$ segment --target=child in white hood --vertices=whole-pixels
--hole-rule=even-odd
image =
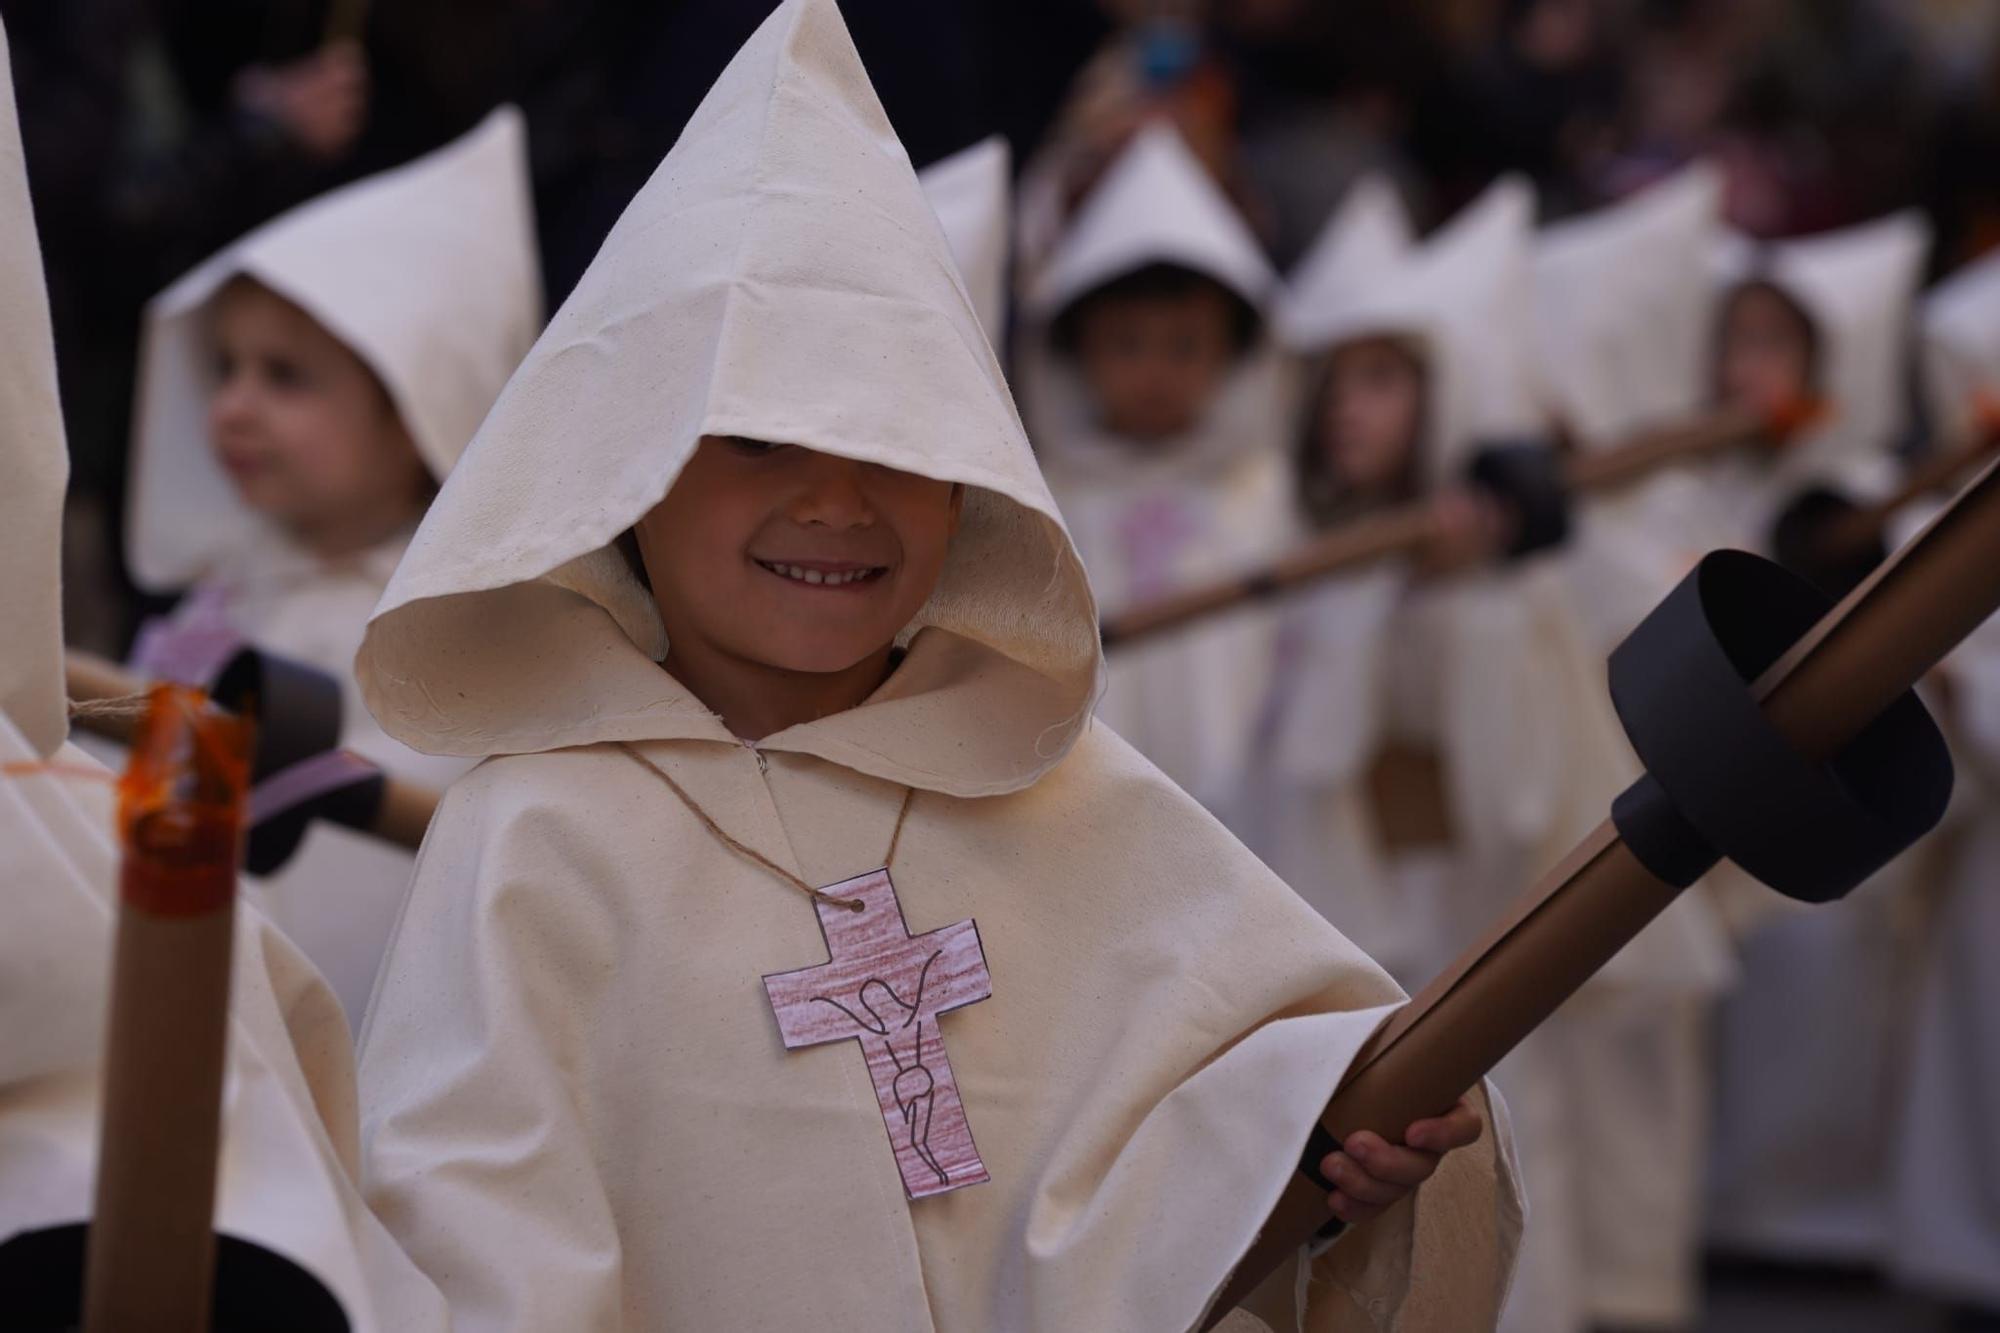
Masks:
[[[1846,230],[1760,247],[1742,237],[1728,236],[1718,246],[1711,392],[1714,400],[1769,411],[1809,397],[1827,401],[1825,418],[1770,456],[1725,458],[1711,469],[1710,499],[1722,542],[1764,551],[1841,593],[1882,552],[1834,550],[1824,539],[1822,515],[1881,497],[1894,483],[1898,470],[1895,454],[1908,423],[1907,361],[1913,301],[1929,252],[1930,228],[1920,216],[1906,211]]]
[[[538,330],[541,310],[522,121],[510,107],[434,154],[307,203],[248,235],[171,286],[148,307],[135,426],[131,546],[135,578],[151,590],[189,590],[170,616],[143,629],[132,662],[147,675],[205,684],[243,644],[316,666],[342,685],[342,744],[403,778],[442,787],[463,765],[425,758],[387,739],[362,708],[350,666],[365,623],[436,487]],[[327,975],[357,1027],[412,867],[409,856],[359,833],[320,822],[287,865],[261,885],[266,908]]]
[[[1254,566],[1285,548],[1297,534],[1286,493],[1284,442],[1294,403],[1285,364],[1264,332],[1264,307],[1275,279],[1248,227],[1173,129],[1155,124],[1138,133],[1097,183],[1026,290],[1019,369],[1030,432],[1098,595],[1111,615],[1186,587]],[[1193,796],[1226,815],[1240,805],[1244,765],[1272,643],[1270,616],[1252,610],[1114,654],[1100,715]]]
[[[1409,988],[1423,984],[1443,960],[1443,927],[1434,898],[1393,882],[1370,777],[1378,752],[1397,735],[1387,648],[1417,563],[1437,574],[1497,555],[1506,518],[1499,506],[1460,487],[1443,487],[1431,498],[1430,426],[1437,413],[1433,354],[1418,319],[1397,317],[1371,327],[1367,317],[1341,328],[1321,321],[1373,285],[1391,281],[1414,247],[1410,227],[1391,186],[1367,178],[1353,187],[1294,276],[1281,310],[1280,328],[1304,361],[1305,392],[1292,449],[1299,521],[1310,530],[1330,528],[1408,505],[1429,503],[1444,536],[1415,560],[1381,564],[1325,580],[1287,602],[1258,736],[1253,799],[1243,820],[1246,839],[1287,882]]]
[[[459,1328],[774,1327],[1186,1329],[1197,1322],[1292,1173],[1310,1122],[1398,990],[1159,774],[1088,716],[1099,673],[1095,606],[963,283],[831,0],[787,0],[727,67],[449,476],[371,623],[358,668],[376,716],[409,744],[487,761],[453,786],[433,825],[362,1047],[363,1129],[371,1201],[404,1247],[445,1291]],[[1368,1222],[1278,1293],[1309,1305],[1315,1327],[1473,1329],[1492,1322],[1518,1222],[1500,1132],[1469,1149],[1490,1102],[1482,1092],[1408,1134],[1423,1153],[1360,1135],[1334,1163],[1338,1211]]]

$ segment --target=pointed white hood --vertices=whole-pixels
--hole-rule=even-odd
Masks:
[[[1974,425],[1977,400],[2000,398],[2000,252],[1994,252],[1960,270],[1938,286],[1924,299],[1921,318],[1922,369],[1924,389],[1933,429],[1946,441],[1958,438]]]
[[[1454,476],[1474,441],[1532,434],[1546,426],[1531,340],[1508,335],[1527,326],[1532,314],[1532,277],[1530,265],[1534,203],[1532,189],[1521,177],[1502,178],[1400,262],[1383,267],[1373,280],[1308,302],[1296,291],[1289,312],[1289,332],[1298,349],[1315,354],[1362,337],[1393,336],[1416,342],[1428,357],[1431,404],[1427,463],[1433,477]]]
[[[1381,279],[1408,256],[1415,243],[1415,232],[1397,189],[1386,177],[1372,174],[1355,181],[1286,282],[1276,320],[1279,335],[1289,344],[1302,347],[1311,344],[1316,313],[1336,308]]]
[[[1720,299],[1746,280],[1766,280],[1782,290],[1813,319],[1820,337],[1820,388],[1832,408],[1824,425],[1796,442],[1781,455],[1774,477],[1786,488],[1811,479],[1831,481],[1869,494],[1886,488],[1893,474],[1889,451],[1907,422],[1904,353],[1911,330],[1912,304],[1921,280],[1931,240],[1930,226],[1916,210],[1905,210],[1863,225],[1763,247],[1741,235],[1730,234],[1719,242],[1715,263],[1721,279]]]
[[[1259,335],[1217,390],[1201,419],[1178,438],[1142,449],[1099,426],[1097,407],[1075,364],[1052,346],[1052,324],[1067,306],[1099,286],[1155,263],[1173,263],[1218,281],[1264,315],[1278,282],[1250,228],[1173,128],[1155,123],[1136,134],[1088,195],[1025,292],[1016,366],[1033,438],[1067,505],[1077,484],[1203,483],[1259,454],[1280,450],[1291,421],[1295,389],[1289,367],[1270,338]]]
[[[1004,332],[1011,218],[1010,153],[1006,139],[995,134],[926,168],[919,175],[920,183],[941,224],[982,326],[996,346]]]
[[[1038,319],[1052,319],[1066,305],[1102,284],[1153,263],[1172,263],[1204,274],[1222,283],[1261,311],[1276,279],[1248,225],[1174,129],[1160,123],[1140,130],[1090,192],[1027,293],[1027,311]]]
[[[1617,204],[1546,228],[1537,239],[1534,252],[1535,326],[1541,372],[1566,422],[1586,447],[1604,447],[1637,428],[1692,413],[1706,400],[1713,327],[1712,299],[1697,275],[1713,251],[1721,230],[1721,178],[1712,166],[1697,163]]]
[[[943,232],[880,106],[832,0],[786,0],[730,63],[512,380],[440,493],[379,605],[356,665],[369,706],[388,732],[420,749],[463,756],[541,750],[613,739],[732,738],[656,661],[665,650],[656,610],[609,544],[660,501],[704,434],[791,443],[969,486],[963,520],[936,594],[911,626],[906,660],[868,704],[763,739],[760,748],[807,753],[877,776],[964,796],[1019,789],[1056,763],[1084,723],[1098,670],[1095,608]]]
[[[0,490],[0,623],[8,627],[0,639],[0,711],[43,756],[61,746],[67,732],[60,613],[60,525],[68,462],[58,395],[49,313],[36,230],[29,198],[5,31],[0,28],[0,309],[8,312],[0,333]]]
[[[129,514],[132,573],[141,585],[155,590],[186,586],[266,529],[263,519],[241,502],[208,445],[207,406],[212,383],[207,322],[211,300],[233,277],[249,276],[298,305],[362,359],[384,384],[433,476],[444,477],[541,326],[542,303],[523,121],[519,111],[504,106],[463,137],[424,157],[314,199],[250,233],[155,296],[146,312],[133,440],[133,485]]]

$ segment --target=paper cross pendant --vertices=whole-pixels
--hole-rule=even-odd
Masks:
[[[863,902],[860,912],[825,900],[814,903],[831,958],[828,963],[763,978],[787,1050],[851,1039],[861,1043],[906,1193],[913,1201],[990,1179],[976,1149],[936,1018],[941,1013],[990,998],[991,984],[975,922],[967,920],[915,937],[908,930],[886,868],[825,888],[825,894]]]

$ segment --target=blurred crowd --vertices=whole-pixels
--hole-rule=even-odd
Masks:
[[[1393,176],[1422,226],[1446,217],[1504,170],[1532,175],[1546,221],[1618,198],[1700,156],[1722,166],[1728,219],[1755,236],[1786,236],[1838,226],[1916,202],[1937,228],[1932,264],[1941,272],[2000,239],[2000,5],[1974,0],[1260,0],[1206,6],[1198,0],[853,0],[846,12],[894,124],[919,166],[996,131],[1010,140],[1018,164],[1055,133],[1087,148],[1072,157],[1079,194],[1136,118],[1166,106],[1196,151],[1226,183],[1281,267],[1297,258],[1349,182],[1370,169]],[[139,308],[172,278],[255,223],[331,186],[443,144],[506,100],[527,111],[543,269],[553,309],[674,137],[722,63],[761,18],[760,6],[719,0],[654,3],[421,0],[5,0],[37,215],[47,255],[79,507],[76,636],[115,650],[136,624],[117,546]]]

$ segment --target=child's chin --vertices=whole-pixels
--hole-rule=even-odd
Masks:
[[[1113,432],[1133,443],[1145,447],[1158,447],[1173,443],[1188,432],[1194,424],[1191,419],[1163,417],[1128,418],[1112,427]]]
[[[262,478],[232,479],[234,490],[245,507],[255,512],[261,517],[289,530],[303,525],[302,508],[286,487]]]
[[[757,655],[766,665],[790,672],[817,675],[831,675],[849,670],[861,664],[880,651],[884,645],[871,640],[855,641],[810,640],[768,645]]]

